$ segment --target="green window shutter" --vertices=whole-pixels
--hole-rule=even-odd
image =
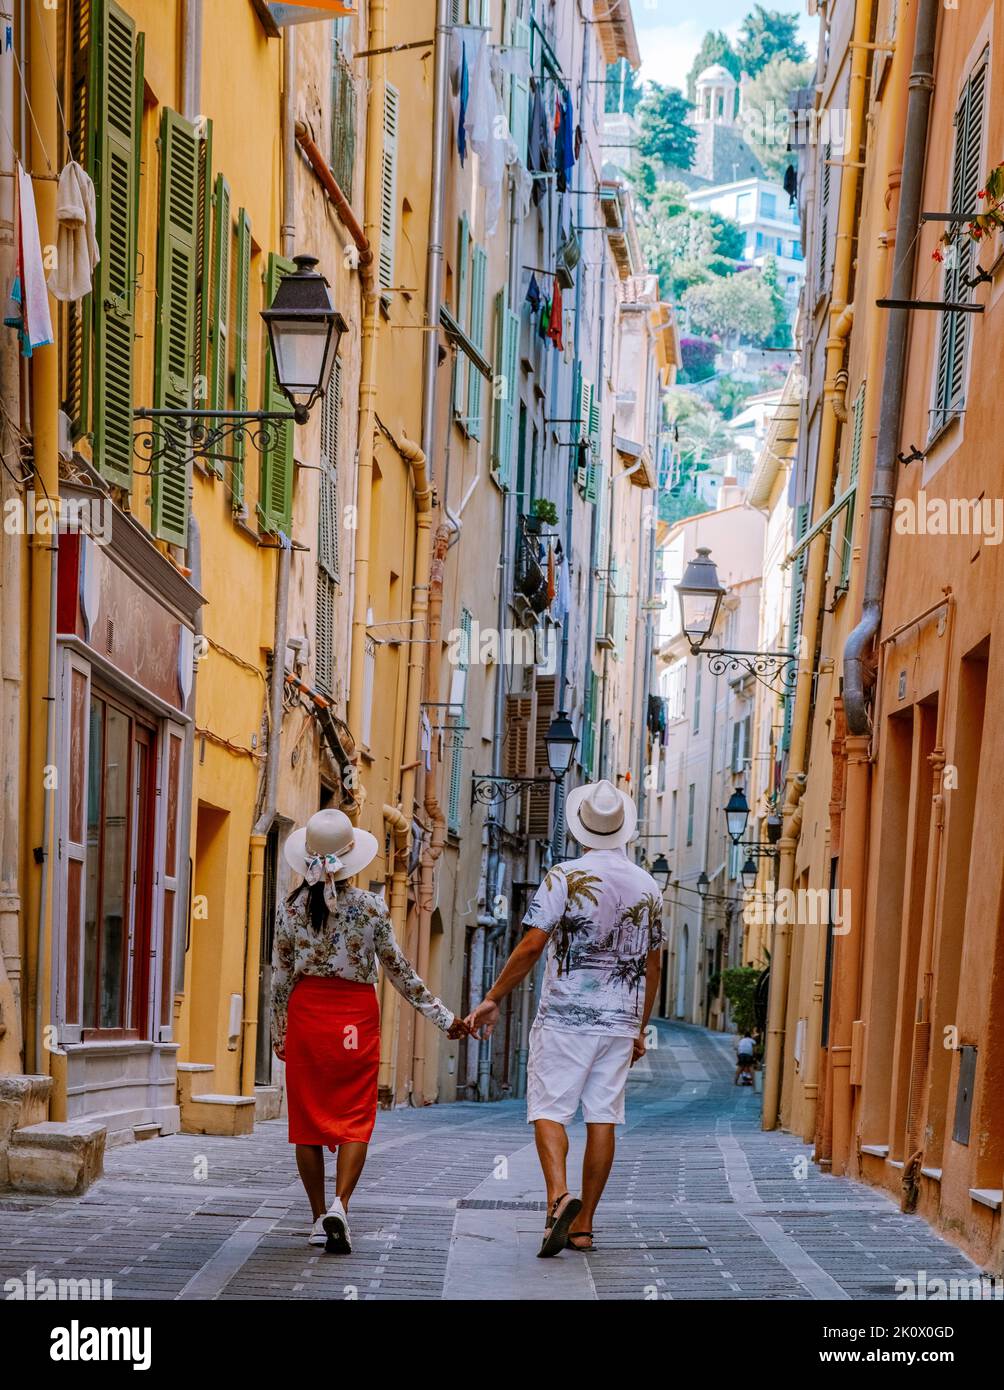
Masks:
[[[215,210],[212,264],[212,302],[210,319],[209,396],[209,408],[226,410],[229,374],[232,220],[230,187],[223,175],[219,174],[216,180],[214,199]],[[214,472],[222,476],[227,447],[219,446],[212,454]]]
[[[86,8],[91,30],[88,45],[88,92],[85,100],[88,150],[96,191],[97,235],[101,251],[89,308],[81,313],[77,354],[76,388],[82,421],[87,420],[87,392],[92,389],[92,443],[94,464],[107,480],[129,487],[132,476],[133,413],[133,365],[139,177],[139,129],[142,94],[142,50],[132,18],[109,0]],[[93,380],[86,360],[89,347],[93,346]]]
[[[486,276],[487,256],[485,250],[479,245],[475,245],[473,251],[471,281],[471,303],[469,335],[475,346],[483,352],[485,347],[484,338]],[[481,412],[484,382],[481,372],[471,365],[468,370],[467,430],[471,437],[480,440],[482,423]]]
[[[339,581],[339,528],[338,477],[341,386],[341,363],[336,357],[328,386],[322,401],[321,429],[318,564],[333,580]]]
[[[292,516],[292,491],[294,466],[293,445],[293,425],[291,421],[280,426],[276,446],[261,450],[260,486],[258,508],[259,519],[265,530],[290,535]],[[289,402],[276,383],[271,353],[266,340],[265,347],[264,393],[263,408],[266,412],[286,412],[290,410]],[[269,305],[273,302],[281,276],[295,271],[294,262],[270,252],[266,280],[266,298]]]
[[[352,200],[356,146],[356,92],[351,64],[342,45],[340,29],[337,22],[333,25],[334,39],[332,51],[332,99],[331,168],[336,181],[348,201]]]
[[[234,408],[238,413],[248,410],[248,367],[251,243],[251,225],[246,210],[240,207],[237,220],[235,298],[233,327],[234,347]],[[244,506],[245,484],[245,439],[239,431],[232,441],[231,489],[232,505],[236,511]]]
[[[831,146],[828,142],[823,151],[823,160],[820,178],[820,192],[818,277],[817,292],[821,294],[825,290],[829,265],[829,214],[831,179],[831,165],[832,151]]]
[[[397,191],[398,135],[400,99],[398,89],[387,82],[385,89],[381,175],[381,225],[378,276],[381,289],[388,290],[394,287],[396,270],[396,247],[398,224]]]
[[[197,199],[200,156],[199,140],[193,126],[173,110],[164,109],[161,126],[161,169],[157,281],[157,313],[154,366],[154,407],[189,410],[193,408],[193,370],[195,350],[195,290],[199,208]],[[181,546],[187,545],[190,466],[180,466],[169,451],[160,458],[152,476],[152,531],[155,536]]]
[[[198,408],[208,407],[213,397],[211,342],[215,305],[212,281],[216,266],[215,245],[213,238],[213,216],[217,201],[219,179],[215,191],[212,176],[212,121],[206,118],[202,127],[199,151],[198,204],[199,210],[196,259],[195,324],[194,403]]]
[[[849,485],[853,490],[844,509],[844,522],[840,571],[838,586],[846,590],[849,580],[853,543],[857,483],[860,469],[866,382],[862,382],[854,406],[854,418],[849,476]]]
[[[464,328],[468,324],[470,299],[469,288],[470,236],[468,219],[465,213],[460,217],[458,228],[458,245],[455,306],[457,322]],[[453,403],[454,415],[463,417],[467,385],[466,376],[468,361],[466,355],[458,351],[455,356]]]
[[[791,587],[788,642],[788,649],[794,652],[797,648],[801,624],[804,576],[808,546],[794,562]],[[789,749],[794,702],[794,692],[784,696],[784,718],[781,742],[782,751]],[[801,503],[795,509],[794,530],[794,539],[796,543],[806,535],[809,523],[809,503]]]
[[[983,180],[982,154],[988,55],[984,53],[966,84],[955,114],[955,143],[951,182],[951,211],[968,213],[978,208],[977,195]],[[965,374],[971,326],[967,312],[942,313],[940,320],[934,406],[931,415],[931,433],[935,433],[961,410],[965,402]],[[951,263],[945,265],[943,295],[945,302],[967,302],[972,294],[966,282],[972,274],[976,246],[962,228],[958,228]]]
[[[335,599],[336,583],[324,569],[318,567],[316,580],[315,653],[315,683],[320,691],[330,696],[333,692],[334,663],[333,656]]]

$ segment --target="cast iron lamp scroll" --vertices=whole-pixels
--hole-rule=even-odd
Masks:
[[[497,800],[508,801],[529,787],[546,787],[552,782],[561,782],[568,771],[579,740],[565,711],[559,710],[552,720],[544,739],[550,773],[550,777],[510,777],[474,774],[472,781],[472,806],[477,803],[490,805]]]
[[[316,258],[306,255],[295,257],[296,270],[281,279],[272,304],[260,313],[268,331],[275,382],[291,404],[291,411],[245,411],[167,407],[135,409],[134,418],[146,424],[134,437],[133,447],[136,457],[154,463],[164,459],[167,467],[185,467],[197,457],[210,454],[218,461],[220,445],[241,435],[260,452],[278,447],[287,423],[305,424],[316,401],[324,394],[347,323],[333,306],[327,280],[315,270]],[[222,455],[230,462],[237,461],[235,455]]]
[[[694,559],[688,564],[681,581],[676,587],[680,602],[681,626],[693,656],[707,656],[710,671],[716,675],[742,670],[776,693],[784,696],[793,693],[797,680],[797,657],[791,652],[764,652],[708,647],[704,645],[714,631],[726,591],[719,578],[708,548],[699,546]]]

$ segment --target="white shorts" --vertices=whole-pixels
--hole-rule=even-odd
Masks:
[[[573,1120],[581,1102],[585,1123],[623,1124],[625,1116],[625,1090],[632,1059],[634,1038],[586,1033],[534,1025],[530,1034],[527,1095],[529,1124],[540,1118],[567,1124]]]

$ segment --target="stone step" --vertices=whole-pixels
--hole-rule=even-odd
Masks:
[[[161,1125],[156,1122],[148,1122],[150,1123],[137,1124],[132,1126],[132,1132],[135,1141],[140,1141],[161,1136]]]
[[[177,1082],[179,1103],[183,1106],[189,1101],[206,1092],[211,1085],[214,1069],[213,1064],[195,1063],[177,1063]]]
[[[255,1119],[255,1097],[203,1093],[181,1104],[181,1132],[234,1137],[252,1133]]]
[[[255,1086],[255,1095],[256,1111],[255,1116],[256,1122],[271,1120],[280,1117],[282,1108],[282,1089],[277,1085]]]
[[[106,1128],[99,1121],[77,1120],[73,1121],[45,1121],[19,1128],[11,1135],[7,1150],[7,1183],[13,1191],[79,1196],[102,1175]]]

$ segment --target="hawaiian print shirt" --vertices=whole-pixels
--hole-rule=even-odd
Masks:
[[[386,905],[380,896],[352,887],[326,890],[328,913],[324,927],[315,932],[310,923],[307,894],[298,894],[291,903],[287,898],[279,906],[272,955],[272,992],[271,1015],[273,1046],[282,1051],[285,1042],[288,1000],[294,986],[302,976],[338,977],[367,984],[376,984],[378,960],[394,988],[418,1011],[446,1032],[452,1024],[455,1016],[426,986],[397,944]]]
[[[638,1036],[642,1019],[647,954],[662,944],[662,894],[656,881],[620,849],[586,852],[580,859],[559,864],[549,871],[524,916],[524,926],[543,930],[551,935],[536,1021],[537,1025],[614,1036]]]

